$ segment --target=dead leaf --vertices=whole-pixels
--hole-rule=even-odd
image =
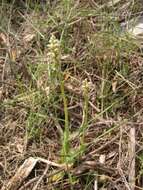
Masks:
[[[35,166],[38,160],[34,158],[31,157],[26,160],[25,161],[20,167],[16,173],[5,186],[2,187],[2,190],[17,190],[20,186],[24,180],[25,179],[26,179],[31,172]]]
[[[50,181],[53,182],[57,182],[63,179],[64,175],[65,175],[64,171],[60,171],[62,172],[57,173],[51,177]]]

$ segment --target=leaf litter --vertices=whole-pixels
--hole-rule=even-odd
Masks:
[[[18,12],[15,3],[12,9],[21,20],[17,20],[13,25],[14,20],[10,20],[14,13],[6,14],[9,20],[6,24],[10,23],[10,31],[4,27],[0,35],[1,42],[0,73],[0,98],[1,102],[0,117],[0,188],[5,189],[75,189],[133,189],[142,187],[142,131],[143,127],[142,114],[142,57],[140,46],[136,40],[129,35],[121,36],[116,30],[115,25],[122,20],[131,14],[132,17],[141,10],[137,10],[137,3],[125,5],[123,1],[115,1],[115,5],[110,2],[103,4],[99,1],[90,1],[82,2],[78,1],[75,7],[74,2],[62,4],[56,0],[54,6],[47,4],[48,15],[37,3],[37,12],[32,8],[33,4],[25,4],[29,10],[26,10],[20,6]],[[62,52],[60,63],[64,78],[64,86],[66,97],[68,104],[69,128],[70,132],[69,137],[70,150],[69,155],[61,155],[62,144],[61,135],[64,135],[64,122],[65,112],[60,92],[59,84],[54,86],[54,90],[48,86],[48,75],[46,71],[48,59],[47,54],[48,49],[47,45],[49,41],[52,33],[62,44]],[[86,105],[82,85],[84,80],[88,80],[88,106]],[[114,14],[114,8],[120,11],[121,6],[125,15],[118,15]],[[62,163],[63,157],[67,157],[68,163]],[[81,140],[84,136],[84,146],[81,146]],[[0,5],[8,7],[11,5],[6,3]],[[42,90],[37,84],[44,85]],[[85,134],[80,128],[82,126],[85,130]],[[65,10],[70,8],[70,13]],[[99,15],[99,9],[103,14]],[[20,27],[14,27],[18,23]],[[114,22],[112,16],[116,18]],[[78,10],[79,14],[75,15]],[[86,122],[85,117],[89,120]],[[43,83],[39,81],[43,79]]]

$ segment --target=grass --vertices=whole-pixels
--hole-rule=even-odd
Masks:
[[[97,178],[99,188],[117,189],[121,189],[127,185],[122,177],[128,180],[128,175],[127,168],[129,167],[130,161],[128,157],[129,127],[133,125],[137,126],[136,131],[136,135],[137,150],[142,146],[142,83],[141,79],[142,61],[142,51],[137,40],[133,36],[122,30],[121,25],[121,21],[134,17],[135,14],[140,14],[141,10],[140,1],[127,4],[121,1],[113,6],[107,5],[100,1],[85,1],[81,2],[70,0],[55,1],[42,4],[42,2],[33,3],[33,1],[15,1],[9,2],[3,0],[0,4],[0,44],[1,48],[0,59],[0,81],[0,117],[1,121],[0,138],[5,139],[0,144],[1,148],[0,155],[1,166],[0,188],[15,174],[16,170],[25,159],[30,156],[37,156],[46,158],[56,162],[67,164],[67,171],[58,171],[52,167],[47,175],[57,172],[51,179],[51,183],[47,182],[47,177],[45,177],[38,188],[43,190],[48,187],[48,189],[93,189],[95,180]],[[140,167],[136,167],[137,179],[136,186],[141,187],[142,169],[142,154],[137,152],[136,155],[136,163]],[[103,164],[99,163],[102,155],[106,158]],[[118,170],[119,163],[124,177]],[[35,168],[35,176],[39,169]],[[101,179],[106,176],[106,180]],[[42,170],[42,166],[38,166]]]

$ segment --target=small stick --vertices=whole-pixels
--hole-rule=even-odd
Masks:
[[[44,177],[48,171],[49,167],[49,166],[48,164],[44,171],[42,175],[39,179],[36,184],[33,188],[32,190],[36,190],[38,187],[38,186],[41,182]]]
[[[98,182],[96,178],[94,181],[94,190],[98,190]]]
[[[38,177],[33,178],[30,180],[20,188],[17,190],[26,190],[28,186],[29,186],[33,183],[37,181],[39,179],[39,175]]]
[[[136,155],[135,150],[136,141],[135,138],[135,127],[131,127],[130,132],[129,147],[129,163],[130,161],[129,166],[129,182],[131,190],[134,190],[135,188],[135,153]]]
[[[47,164],[47,165],[56,167],[61,168],[65,168],[68,167],[64,164],[58,164],[54,162],[44,159],[45,158],[36,157],[37,162],[42,162]]]

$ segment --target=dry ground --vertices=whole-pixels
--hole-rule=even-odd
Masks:
[[[65,164],[70,167],[62,170],[55,167],[50,167],[43,176],[45,169],[45,164],[38,162],[30,174],[17,189],[36,190],[76,189],[87,190],[96,189],[96,181],[98,184],[98,189],[120,190],[125,189],[143,189],[143,120],[142,116],[143,112],[142,106],[143,102],[143,59],[140,41],[121,29],[121,23],[142,14],[143,6],[141,1],[118,1],[114,5],[110,2],[96,0],[76,1],[61,0],[36,2],[32,1],[12,1],[0,0],[0,36],[0,188],[4,187],[9,181],[26,159],[30,157],[40,157],[61,164]],[[35,184],[42,175],[42,180],[36,188]]]

